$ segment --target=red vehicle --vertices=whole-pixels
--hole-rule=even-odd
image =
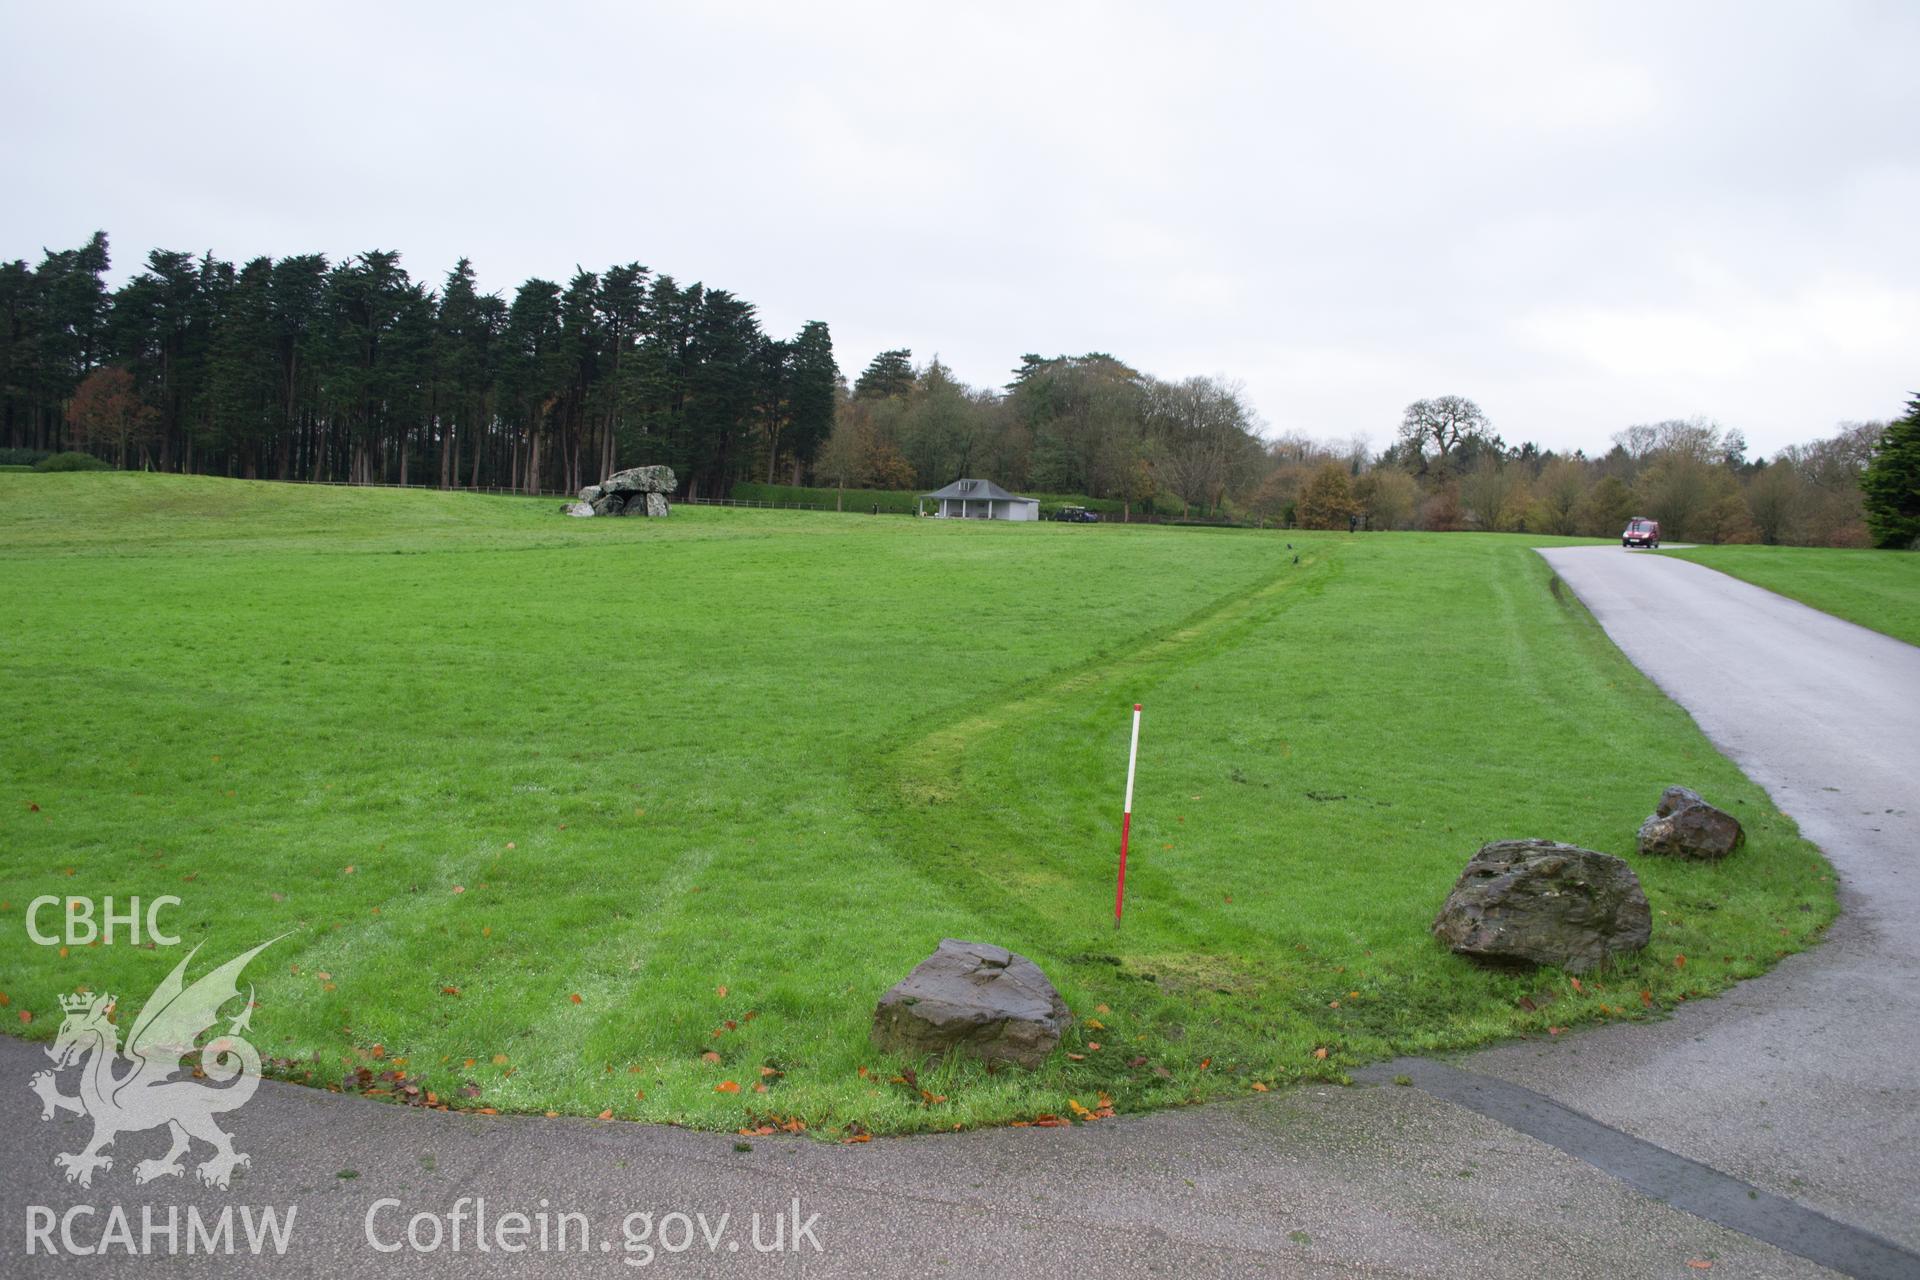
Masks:
[[[1622,547],[1658,548],[1661,528],[1658,522],[1647,518],[1635,517],[1630,520],[1622,535]]]

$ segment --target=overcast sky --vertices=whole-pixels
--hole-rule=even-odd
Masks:
[[[1267,430],[1388,440],[1409,400],[1452,392],[1475,398],[1508,440],[1593,449],[1630,423],[1704,414],[1745,432],[1757,453],[1899,411],[1920,373],[1920,4],[1252,5],[483,5],[273,5],[17,3],[0,7],[0,65],[7,91],[0,257],[29,257],[109,231],[119,280],[154,246],[248,256],[396,248],[414,275],[435,282],[464,254],[491,291],[629,260],[746,296],[775,335],[825,319],[850,378],[880,349],[905,345],[980,385],[1002,385],[1021,354],[1108,351],[1160,377],[1215,373],[1242,381]]]

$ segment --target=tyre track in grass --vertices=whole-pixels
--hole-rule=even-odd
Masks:
[[[874,822],[893,826],[885,843],[911,862],[927,882],[972,914],[987,913],[1027,939],[1057,938],[1058,924],[978,860],[979,850],[1021,840],[994,808],[969,798],[966,778],[968,749],[1025,718],[1042,716],[1128,681],[1127,690],[1114,692],[1116,710],[1149,697],[1153,688],[1170,675],[1224,647],[1236,637],[1267,622],[1299,600],[1316,596],[1340,575],[1340,560],[1328,547],[1302,548],[1296,565],[1290,552],[1276,552],[1287,560],[1272,576],[1217,600],[1166,629],[1146,635],[1125,652],[1103,654],[1045,678],[1037,688],[1016,689],[998,701],[955,722],[884,746],[867,773],[865,807]]]

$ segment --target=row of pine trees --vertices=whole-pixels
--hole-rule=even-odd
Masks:
[[[840,380],[827,325],[811,321],[789,341],[762,333],[752,304],[724,290],[687,285],[635,263],[576,273],[566,284],[530,278],[509,299],[480,291],[471,262],[462,258],[435,288],[411,278],[395,252],[371,251],[334,263],[320,253],[255,259],[238,266],[212,256],[155,249],[141,272],[109,291],[109,238],[101,231],[82,247],[0,264],[0,446],[24,450],[81,449],[121,467],[278,479],[570,492],[624,465],[672,465],[689,496],[722,496],[735,481],[789,476],[797,483],[831,433]]]

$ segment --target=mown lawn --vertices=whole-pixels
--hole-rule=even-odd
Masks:
[[[1920,554],[1879,550],[1730,545],[1692,547],[1662,552],[1699,563],[1911,644],[1920,644]]]
[[[1656,1011],[1757,972],[1814,937],[1835,910],[1826,866],[1783,817],[1619,656],[1521,538],[1321,535],[932,521],[682,507],[668,522],[563,520],[556,502],[126,475],[0,476],[0,691],[11,714],[0,752],[0,987],[11,1032],[50,1039],[61,994],[85,985],[141,1001],[182,953],[120,946],[57,950],[26,939],[24,905],[41,894],[185,899],[170,919],[208,964],[285,933],[254,965],[256,1042],[289,1077],[335,1086],[355,1069],[394,1070],[451,1105],[652,1119],[719,1128],[798,1116],[817,1134],[945,1129],[1099,1108],[1141,1109],[1339,1074],[1368,1059]],[[1723,868],[1635,860],[1656,910],[1655,943],[1642,958],[1575,989],[1563,976],[1492,973],[1445,953],[1425,929],[1464,861],[1484,839],[1546,835],[1629,856],[1636,825],[1668,782],[1690,783],[1746,820],[1752,844]],[[998,942],[1040,962],[1079,1016],[1065,1049],[1037,1074],[942,1066],[910,1085],[866,1044],[873,1001],[946,935]],[[1126,926],[1111,926],[1112,870],[1130,703],[1146,704]]]

